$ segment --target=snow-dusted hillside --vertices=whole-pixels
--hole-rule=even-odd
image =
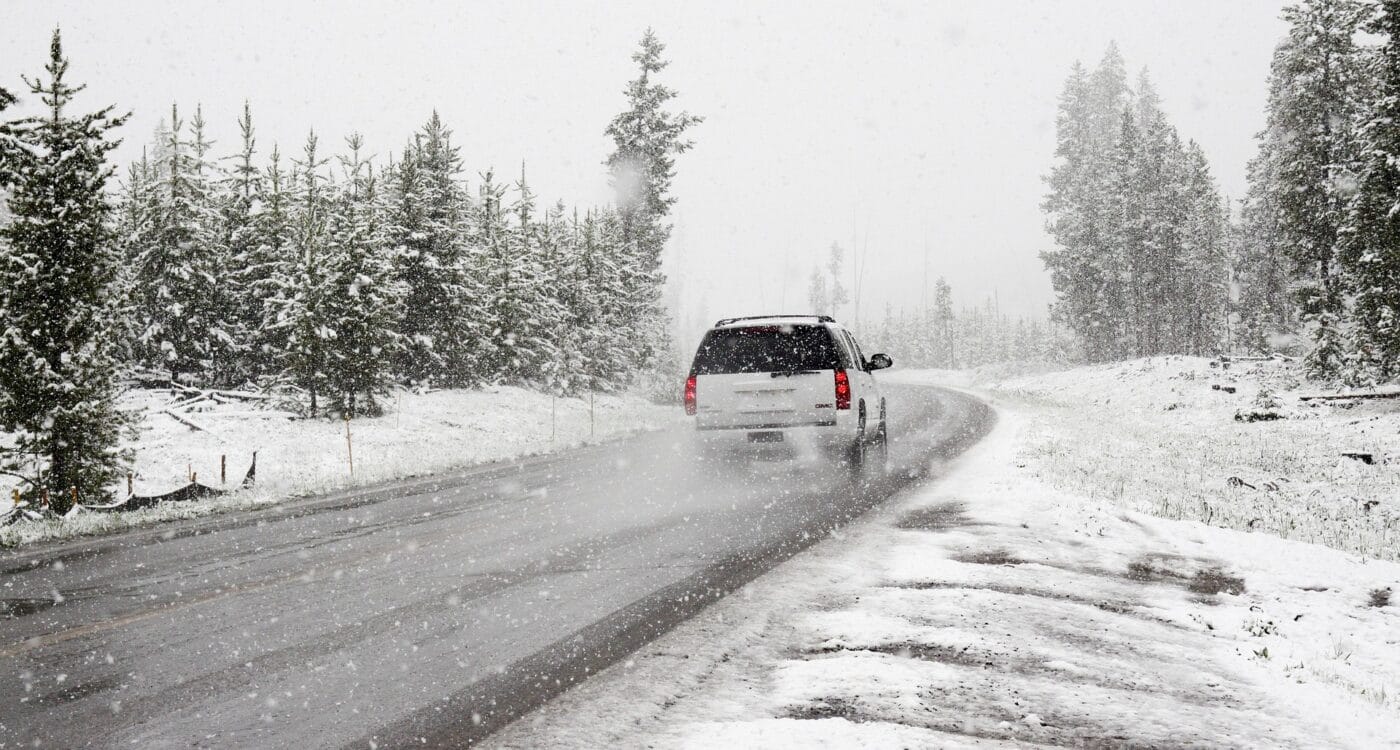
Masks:
[[[201,428],[197,430],[162,411],[178,400],[161,390],[132,390],[122,397],[121,408],[140,411],[139,437],[127,446],[135,450],[134,487],[138,494],[162,494],[185,484],[193,472],[201,483],[220,487],[220,459],[227,457],[227,487],[238,485],[257,450],[257,480],[255,488],[215,500],[166,504],[157,508],[126,513],[81,513],[64,521],[22,522],[0,530],[0,546],[211,513],[218,510],[278,502],[283,499],[550,451],[664,425],[680,416],[679,408],[659,406],[637,396],[596,396],[591,411],[588,399],[558,398],[513,386],[476,390],[446,390],[427,393],[400,392],[388,401],[386,416],[357,419],[349,424],[351,442],[347,447],[346,423],[327,419],[287,419],[284,412],[257,409],[243,402],[203,402],[197,411],[180,413]],[[350,471],[349,450],[353,449],[354,473]]]
[[[1031,432],[1021,459],[1055,486],[1163,517],[1196,520],[1223,527],[1264,532],[1384,559],[1400,561],[1400,400],[1301,401],[1298,396],[1324,392],[1298,378],[1295,366],[1282,362],[1237,362],[1227,369],[1204,358],[1160,357],[1028,376],[973,382],[972,386],[1027,414]],[[1369,454],[1372,464],[1344,454]]]

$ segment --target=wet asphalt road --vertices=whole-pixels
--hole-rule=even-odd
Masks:
[[[679,428],[561,454],[296,502],[265,510],[170,524],[116,535],[0,554],[0,747],[339,747],[462,746],[488,734],[640,646],[855,517],[983,436],[994,418],[982,403],[959,393],[929,387],[889,386],[892,478],[855,492],[837,466],[789,461],[697,467],[689,452],[690,431]]]

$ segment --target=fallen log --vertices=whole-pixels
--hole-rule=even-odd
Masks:
[[[212,418],[227,417],[261,417],[272,418],[297,419],[301,416],[291,411],[275,410],[269,409],[267,410],[223,411],[211,411],[203,414],[203,416]]]
[[[1392,391],[1378,391],[1360,392],[1348,394],[1314,394],[1297,396],[1300,401],[1333,401],[1359,399],[1379,399],[1400,398],[1400,390]]]
[[[157,412],[169,415],[177,421],[197,431],[214,432],[213,430],[189,418],[178,413],[171,408],[167,408]]]

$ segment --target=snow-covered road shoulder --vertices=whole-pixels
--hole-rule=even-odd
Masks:
[[[133,390],[122,396],[122,409],[140,413],[137,437],[126,446],[135,454],[134,483],[137,494],[162,494],[188,483],[192,474],[213,487],[236,487],[257,451],[257,480],[255,488],[208,500],[169,503],[143,510],[121,513],[82,513],[63,520],[23,521],[0,529],[0,548],[54,539],[108,532],[170,520],[262,506],[301,497],[546,453],[671,425],[683,418],[679,407],[658,405],[635,395],[599,395],[594,398],[559,398],[518,387],[501,386],[470,390],[443,390],[426,393],[400,392],[387,400],[388,412],[380,417],[354,419],[349,425],[350,443],[345,422],[328,419],[286,419],[283,412],[255,410],[242,403],[206,403],[195,416],[197,430],[163,412],[173,399],[165,390]],[[227,461],[226,482],[220,483],[221,458]]]
[[[1374,607],[1368,592],[1400,580],[1400,564],[1362,560],[1325,547],[1149,516],[1053,489],[1017,461],[1027,439],[1027,420],[1004,409],[997,429],[942,479],[898,498],[857,525],[800,555],[613,668],[493,737],[496,746],[807,747],[932,747],[1101,744],[1134,746],[1395,747],[1400,730],[1395,698],[1400,692],[1400,620],[1394,607]]]

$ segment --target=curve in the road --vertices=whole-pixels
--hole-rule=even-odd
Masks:
[[[614,662],[851,520],[980,438],[991,427],[992,411],[971,396],[943,389],[906,386],[891,389],[892,478],[862,492],[852,492],[835,466],[778,464],[720,472],[694,472],[685,431],[653,434],[566,454],[292,503],[268,511],[198,520],[109,537],[35,548],[2,561],[5,602],[62,602],[53,606],[7,606],[0,636],[0,746],[41,741],[48,746],[369,746],[460,746],[477,740]]]

